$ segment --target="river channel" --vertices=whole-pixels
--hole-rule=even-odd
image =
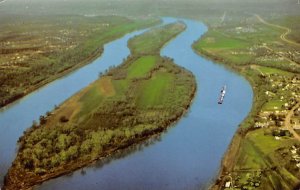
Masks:
[[[132,149],[128,153],[105,164],[96,164],[74,172],[69,175],[50,180],[35,188],[45,190],[94,190],[98,189],[107,190],[126,189],[130,190],[139,189],[164,189],[168,190],[197,189],[206,189],[215,178],[219,169],[222,158],[238,126],[243,120],[251,109],[253,94],[250,84],[242,77],[196,54],[191,47],[192,43],[207,31],[207,27],[200,22],[186,19],[178,19],[187,25],[186,30],[180,34],[165,46],[161,51],[161,55],[173,58],[175,63],[193,72],[197,81],[197,93],[188,113],[177,123],[158,139],[153,139],[145,145],[138,146]],[[37,120],[39,116],[53,109],[55,105],[58,105],[87,85],[97,79],[99,71],[103,71],[112,65],[119,65],[130,53],[127,47],[127,41],[132,37],[142,33],[146,30],[141,30],[127,35],[104,46],[103,55],[88,65],[68,75],[49,84],[0,111],[0,184],[3,184],[3,178],[16,155],[17,141],[25,129],[31,125],[33,120]],[[227,91],[223,105],[217,103],[223,85],[227,85]],[[164,24],[175,22],[176,18],[164,18]]]

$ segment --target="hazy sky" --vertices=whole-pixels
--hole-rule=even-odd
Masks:
[[[166,10],[168,6],[172,9],[177,8],[179,10],[183,8],[197,9],[202,10],[205,8],[210,9],[226,10],[241,11],[262,12],[260,13],[285,12],[291,14],[300,14],[300,5],[297,4],[298,0],[5,0],[0,4],[0,13],[5,14],[9,13],[16,14],[32,14],[36,13],[47,14],[74,14],[105,13],[113,10],[114,11],[122,13],[129,10],[128,14],[136,12],[140,9],[140,11],[145,10],[145,12],[154,11],[158,12],[162,9]],[[176,6],[178,2],[178,6]]]

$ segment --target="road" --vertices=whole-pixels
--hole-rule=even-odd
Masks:
[[[300,100],[288,113],[286,116],[284,124],[284,127],[291,132],[296,139],[300,141],[300,137],[298,133],[295,131],[291,125],[291,117],[292,117],[295,110],[299,107],[300,107]]]
[[[300,47],[300,44],[294,41],[287,39],[286,36],[291,33],[292,30],[290,28],[274,24],[270,23],[266,21],[261,17],[257,14],[255,14],[255,15],[260,22],[262,22],[262,23],[272,27],[274,27],[285,30],[287,31],[282,34],[281,35],[280,37],[283,41],[293,45],[296,46]]]
[[[283,55],[278,53],[273,49],[266,45],[263,45],[263,47],[267,49],[273,53],[279,56],[280,57],[281,57],[286,60],[292,64],[297,65],[298,64],[300,64]]]
[[[226,16],[226,10],[221,18],[221,22],[222,24],[225,20]]]

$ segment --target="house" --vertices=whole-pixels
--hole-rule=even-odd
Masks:
[[[281,138],[277,136],[275,136],[275,140],[280,140]]]
[[[225,184],[225,188],[230,188],[231,184],[230,180],[229,182],[228,180]],[[300,167],[300,166],[299,165],[299,167]]]

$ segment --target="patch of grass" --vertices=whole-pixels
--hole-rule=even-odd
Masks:
[[[227,57],[230,62],[238,63],[244,65],[246,63],[248,63],[252,61],[253,60],[253,56],[251,55],[245,54],[241,54],[237,55],[227,54],[226,52],[222,52],[223,55]]]
[[[227,49],[238,49],[245,48],[250,45],[249,44],[249,43],[243,40],[233,38],[230,36],[225,36],[227,35],[220,33],[222,32],[215,31],[211,31],[207,35],[206,34],[204,39],[199,41],[195,44],[195,48],[198,49],[204,48],[211,49],[220,49],[218,50]]]
[[[267,102],[263,105],[263,106],[262,110],[265,111],[271,111],[278,110],[282,110],[282,105],[283,107],[286,102],[284,101],[276,100],[272,100]]]
[[[291,76],[293,75],[289,72],[274,68],[270,67],[260,66],[258,66],[258,68],[262,73],[266,75],[277,74],[285,76]]]
[[[128,78],[136,78],[144,76],[147,73],[153,68],[157,61],[158,57],[159,56],[145,56],[138,59],[129,66],[128,71]]]
[[[268,134],[267,135],[263,129],[259,129],[249,133],[250,134],[246,137],[265,155],[268,155],[273,154],[276,149],[283,147],[287,147],[293,145],[296,141],[292,139],[287,139],[275,140],[275,139],[272,135]]]
[[[255,130],[248,133],[245,138],[242,142],[238,156],[238,159],[235,166],[234,170],[238,172],[238,174],[241,178],[238,183],[240,184],[248,184],[249,175],[250,175],[249,171],[263,171],[266,173],[258,180],[262,182],[260,188],[267,189],[271,187],[276,188],[281,187],[281,189],[289,189],[300,181],[290,172],[285,168],[285,163],[289,162],[285,158],[276,156],[275,152],[279,149],[287,149],[289,152],[289,147],[293,146],[297,141],[288,137],[277,140],[272,136],[270,131],[268,132],[264,129],[258,129],[260,130]]]
[[[81,104],[80,113],[79,111],[78,115],[83,116],[88,114],[98,106],[101,102],[103,98],[103,97],[101,94],[100,89],[98,85],[93,85],[90,90],[89,90],[81,97],[79,101]]]
[[[235,167],[235,169],[239,170],[240,169],[260,169],[266,167],[267,165],[265,162],[263,157],[262,156],[253,145],[251,141],[247,140],[244,140],[242,143],[241,148],[241,152],[238,158],[239,158],[237,163]]]
[[[151,79],[144,82],[143,82],[138,91],[139,95],[137,100],[137,104],[139,108],[143,109],[149,107],[161,106],[164,107],[165,101],[165,100],[169,95],[168,90],[172,84],[173,79],[174,81],[174,77],[172,74],[164,72],[158,72],[154,74],[154,75]]]
[[[178,23],[174,24],[170,24],[166,26],[160,27],[153,30],[147,32],[143,35],[141,35],[131,39],[128,43],[132,53],[133,54],[137,55],[138,54],[144,55],[149,54],[158,54],[159,52],[160,47],[164,45],[166,41],[168,41],[174,37],[185,29],[185,25],[181,23]]]
[[[241,65],[248,63],[254,59],[253,55],[249,54],[248,48],[251,47],[251,43],[250,43],[243,39],[235,38],[219,31],[218,31],[213,30],[206,34],[205,34],[203,38],[199,40],[193,45],[194,49],[195,49],[201,52],[205,52],[206,54],[210,55],[215,58],[222,59],[231,64],[233,63]]]
[[[124,95],[126,91],[127,90],[129,85],[129,81],[127,80],[113,80],[112,82],[116,91],[116,95],[118,96],[119,95]]]

